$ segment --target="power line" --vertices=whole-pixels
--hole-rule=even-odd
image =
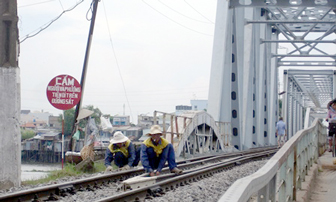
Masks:
[[[84,0],[79,1],[81,2],[75,3],[77,4],[72,7],[72,8],[65,10],[58,16],[54,19],[52,20],[48,23],[40,28],[36,33],[32,34],[30,34],[26,35],[24,39],[20,40],[19,44],[20,43],[21,43],[25,41],[27,39],[35,36],[40,33],[44,30],[46,29],[53,23],[60,18],[63,14],[72,10],[78,6],[78,5],[84,1]],[[30,33],[36,32],[34,31]]]
[[[198,22],[210,24],[215,24],[211,22],[206,22],[192,18],[183,14],[184,13],[179,12],[176,10],[172,8],[166,4],[164,3],[160,0],[159,1],[159,2],[168,8],[177,13],[187,18]]]
[[[59,2],[61,6],[63,11],[64,11],[64,8],[62,4],[61,0],[59,0]]]
[[[45,1],[32,4],[31,4],[20,6],[17,7],[20,8],[32,6],[40,4],[48,3],[56,0],[48,0],[50,1]]]
[[[213,24],[216,24],[213,22],[201,13],[198,11],[185,0],[183,1],[188,5],[199,14],[207,20]]]
[[[146,4],[148,6],[154,10],[168,19],[173,22],[191,31],[204,35],[209,36],[214,36],[209,34],[203,33],[198,31],[185,26],[182,24],[170,18],[153,7],[147,3],[143,0],[141,1]]]
[[[111,46],[112,50],[116,63],[117,68],[121,79],[124,91],[125,96],[127,101],[128,107],[129,105],[130,112],[132,119],[133,120],[134,120],[133,117],[131,108],[128,98],[124,82],[120,69],[118,61],[116,55],[112,39],[110,30],[107,16],[105,6],[104,1],[101,2],[103,2],[103,6],[106,20],[109,36]]]

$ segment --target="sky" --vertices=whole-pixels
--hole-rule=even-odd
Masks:
[[[82,106],[92,105],[100,109],[103,114],[118,115],[130,115],[131,122],[136,123],[138,115],[143,114],[153,115],[154,110],[171,113],[175,112],[175,105],[189,105],[192,99],[204,100],[208,99],[215,16],[217,0],[101,0],[98,4],[98,8],[92,41],[83,98]],[[91,0],[17,0],[18,6],[20,50],[19,61],[21,80],[21,110],[28,110],[49,112],[55,115],[62,114],[61,110],[54,108],[49,102],[46,95],[46,88],[51,79],[62,74],[67,74],[75,78],[80,82],[87,43],[92,13],[90,9]],[[52,25],[46,26],[53,21]]]

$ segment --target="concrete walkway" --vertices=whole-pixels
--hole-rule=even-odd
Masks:
[[[305,181],[302,185],[302,190],[298,192],[297,197],[297,201],[304,202],[332,202],[336,201],[336,165],[332,164],[334,159],[336,162],[336,158],[333,158],[331,152],[325,152],[318,160],[318,165],[314,164],[312,168],[310,169]]]
[[[311,192],[311,196],[309,201],[316,202],[331,202],[336,201],[336,165],[332,164],[334,159],[336,162],[336,158],[333,158],[331,152],[325,152],[319,159],[319,171],[316,179],[314,184],[314,188]]]

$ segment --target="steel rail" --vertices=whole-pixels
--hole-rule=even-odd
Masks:
[[[34,200],[45,200],[54,198],[56,194],[56,196],[63,196],[69,194],[74,194],[78,191],[87,190],[92,190],[96,189],[100,186],[103,186],[107,183],[115,183],[123,181],[131,177],[134,177],[145,173],[144,168],[138,168],[125,171],[120,171],[86,178],[57,184],[40,187],[8,194],[2,195],[0,197],[0,202],[14,202],[18,201],[23,202],[30,202]],[[198,157],[187,159],[177,161],[178,167],[184,170],[192,168],[198,164],[202,164],[210,162],[219,161],[223,159],[247,155],[247,154],[252,153],[257,153],[265,151],[272,150],[277,151],[276,147],[267,147],[265,148],[257,148],[245,151],[236,152],[227,154],[220,154]],[[170,168],[166,167],[162,170],[162,174],[170,173],[169,169]]]
[[[133,201],[135,202],[142,201],[145,199],[151,199],[154,197],[162,196],[165,192],[176,189],[178,187],[187,185],[193,182],[196,182],[202,179],[210,177],[217,173],[225,171],[235,166],[243,164],[259,158],[268,157],[276,152],[276,149],[271,151],[266,151],[249,155],[238,157],[236,157],[233,159],[211,165],[206,166],[202,168],[197,168],[193,170],[189,170],[179,175],[171,174],[165,175],[167,176],[157,177],[157,183],[144,187],[132,190],[119,194],[113,196],[98,200],[97,202],[123,202],[127,201],[129,202]]]

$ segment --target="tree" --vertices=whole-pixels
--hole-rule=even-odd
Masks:
[[[21,129],[21,141],[27,139],[29,139],[35,136],[36,134],[36,132],[32,130],[28,129]]]
[[[281,118],[282,114],[282,99],[278,99],[278,105],[279,109],[278,107],[279,111],[279,115]]]
[[[64,112],[64,135],[67,136],[71,135],[73,123],[74,123],[74,119],[75,109],[73,108],[65,111]],[[62,125],[62,114],[60,114],[59,117],[59,121]]]

